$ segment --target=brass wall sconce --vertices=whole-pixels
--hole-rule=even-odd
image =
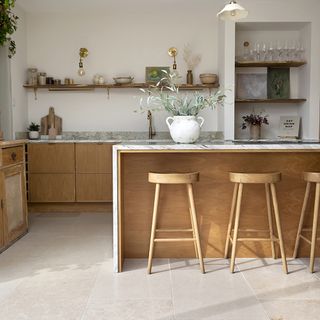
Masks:
[[[173,66],[173,70],[176,70],[177,68],[176,59],[176,55],[177,57],[178,52],[177,48],[173,47],[172,47],[168,49],[168,55],[172,57],[173,57],[174,61]]]
[[[88,49],[84,48],[80,48],[79,53],[80,60],[79,61],[79,67],[78,72],[79,76],[83,76],[85,75],[85,71],[83,65],[83,59],[87,57],[89,53]]]

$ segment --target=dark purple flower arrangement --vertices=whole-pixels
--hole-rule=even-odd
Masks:
[[[252,113],[249,115],[242,116],[243,122],[241,126],[242,129],[246,129],[248,126],[253,125],[257,125],[261,127],[263,123],[264,124],[269,125],[268,118],[267,120],[268,115],[262,115],[261,113],[259,114]]]

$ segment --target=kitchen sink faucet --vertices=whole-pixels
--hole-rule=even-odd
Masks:
[[[150,139],[154,138],[153,137],[156,133],[153,127],[152,126],[152,114],[150,110],[148,110],[147,117],[147,119],[149,123],[149,134],[148,138]]]

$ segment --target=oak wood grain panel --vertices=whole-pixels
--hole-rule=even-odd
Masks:
[[[24,145],[21,145],[21,146],[5,148],[2,149],[2,166],[14,165],[15,164],[20,163],[24,161]]]
[[[26,232],[28,228],[27,212],[26,195],[25,182],[24,165],[15,165],[17,166],[2,169],[1,172],[3,185],[4,205],[3,211],[4,229],[4,234],[5,244],[8,245]]]
[[[42,143],[40,144],[30,144],[28,147],[28,157],[29,173],[75,173],[75,164],[74,143]]]
[[[30,202],[71,202],[75,201],[75,174],[60,174],[56,173],[50,174],[37,174],[33,173],[29,175],[29,196]]]
[[[234,184],[229,181],[229,172],[263,172],[278,171],[282,173],[282,181],[276,184],[283,232],[287,255],[291,257],[292,253],[305,189],[305,183],[302,179],[302,171],[320,171],[320,153],[287,152],[265,153],[254,152],[202,153],[193,152],[191,153],[121,153],[121,211],[123,251],[123,257],[138,258],[147,257],[151,225],[152,208],[154,196],[154,185],[148,182],[148,172],[200,172],[200,181],[194,185],[194,192],[200,230],[202,250],[206,257],[223,257],[223,253]],[[162,188],[160,196],[159,217],[158,228],[190,228],[190,223],[187,202],[187,193],[183,186],[170,185]],[[268,221],[264,185],[245,185],[244,188],[240,229],[268,229]],[[155,257],[195,257],[193,243],[158,243],[155,249]],[[270,242],[244,242],[239,243],[237,257],[271,257]],[[303,244],[299,254],[306,257],[309,253],[309,247]],[[243,234],[244,237],[249,236],[248,232]]]
[[[96,212],[112,215],[112,203],[101,202],[101,203],[94,202],[90,203],[72,203],[28,203],[28,212],[32,214],[37,213],[35,214],[42,213],[64,213],[68,214],[79,213],[83,212],[90,213],[98,213]]]
[[[102,143],[80,143],[76,145],[76,173],[112,173],[112,144]]]
[[[76,202],[112,202],[112,174],[76,174]]]

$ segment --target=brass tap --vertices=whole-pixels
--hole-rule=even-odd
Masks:
[[[147,115],[147,119],[149,122],[149,139],[152,139],[153,137],[156,133],[152,126],[152,114],[150,110],[149,109]]]

